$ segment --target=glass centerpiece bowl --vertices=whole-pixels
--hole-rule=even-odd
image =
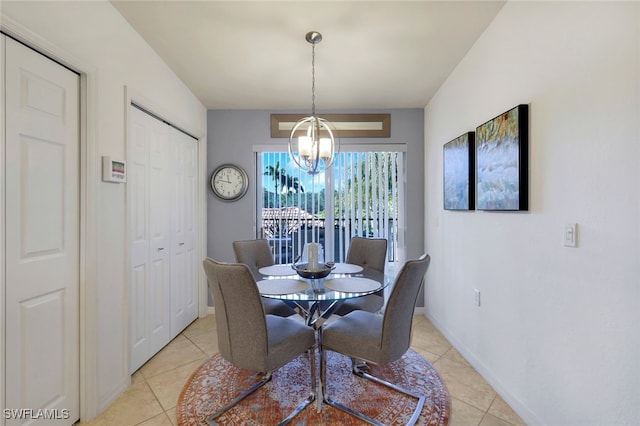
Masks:
[[[334,262],[328,262],[326,263],[318,263],[318,269],[310,269],[308,263],[292,264],[291,268],[292,267],[300,277],[308,279],[319,279],[324,278],[330,274],[333,269],[335,269],[335,265]]]

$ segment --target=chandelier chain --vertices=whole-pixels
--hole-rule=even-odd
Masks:
[[[315,116],[315,43],[313,43],[312,46],[312,116]]]

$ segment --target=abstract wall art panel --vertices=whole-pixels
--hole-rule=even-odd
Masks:
[[[528,210],[528,105],[519,105],[512,109],[490,120],[476,128],[476,205],[478,210],[503,211],[521,211]]]
[[[474,132],[468,132],[445,144],[443,148],[443,158],[444,210],[474,210],[474,177],[475,167],[474,156],[475,158]]]

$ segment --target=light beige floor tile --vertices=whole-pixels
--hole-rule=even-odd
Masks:
[[[483,419],[480,424],[480,426],[512,426],[511,424],[492,415],[487,413]]]
[[[183,387],[190,375],[208,358],[204,357],[174,369],[152,377],[146,380],[164,410],[170,409],[176,406],[179,395]]]
[[[139,426],[172,426],[172,424],[169,418],[166,413],[162,413],[144,422],[139,424]]]
[[[456,348],[452,347],[442,356],[456,362],[463,364],[468,367],[472,367],[464,357],[460,354]]]
[[[187,337],[191,337],[199,334],[206,333],[216,330],[216,323],[214,314],[205,316],[207,317],[199,318],[188,326],[182,333]]]
[[[493,389],[474,369],[443,357],[442,356],[434,365],[448,388],[450,395],[484,411],[488,410],[496,395],[496,393]]]
[[[417,324],[425,324],[429,322],[428,318],[424,315],[420,314],[416,314],[415,316],[414,314],[413,321],[414,325]]]
[[[138,370],[132,375],[131,380],[131,384],[133,385],[138,383],[145,382],[145,379],[141,372]]]
[[[83,422],[77,423],[77,425],[82,426],[110,426],[106,419],[105,419],[103,415],[101,415],[88,422]]]
[[[444,355],[451,347],[451,345],[441,333],[434,329],[430,329],[428,326],[420,324],[420,326],[413,328],[412,335],[411,346],[426,350],[440,356]]]
[[[451,398],[452,403],[449,424],[449,426],[475,426],[479,425],[485,415],[484,411],[470,405],[456,398]]]
[[[441,357],[437,355],[425,350],[418,347],[412,346],[412,349],[427,360],[432,364],[433,364]]]
[[[434,331],[439,332],[426,316],[422,315],[414,315],[413,322],[415,324],[419,325],[426,331]]]
[[[217,332],[213,331],[208,331],[210,332],[196,334],[191,336],[186,337],[191,341],[201,350],[208,356],[211,356],[216,353],[219,352]]]
[[[110,426],[114,425],[123,426],[136,425],[151,418],[163,413],[161,406],[146,382],[142,382],[131,386],[108,408],[102,414],[92,421],[88,423],[82,423],[93,426]]]
[[[173,426],[178,426],[177,417],[177,410],[175,406],[174,408],[167,410],[166,413],[170,420]]]
[[[179,335],[166,346],[151,359],[140,368],[140,371],[147,380],[154,376],[201,358],[206,354],[184,336]]]
[[[513,425],[518,426],[525,426],[526,424],[513,410],[498,394],[488,411],[488,413]]]

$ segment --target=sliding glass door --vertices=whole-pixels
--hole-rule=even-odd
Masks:
[[[324,248],[325,260],[344,261],[352,236],[386,238],[388,242],[387,263],[394,264],[404,260],[405,203],[404,183],[405,145],[373,145],[369,146],[344,146],[329,170],[313,175],[301,173],[289,157],[288,152],[272,150],[256,152],[257,175],[261,178],[256,186],[258,236],[269,240],[277,263],[289,263],[295,261],[306,242],[319,242]]]

